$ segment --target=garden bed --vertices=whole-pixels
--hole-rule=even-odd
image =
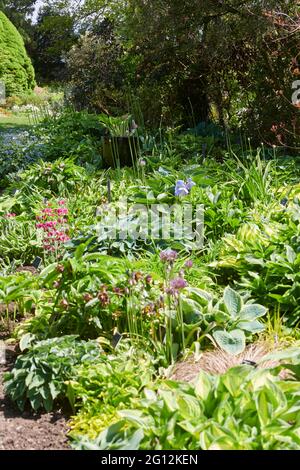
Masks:
[[[18,348],[10,348],[1,391],[0,422],[1,446],[6,449],[146,449],[299,449],[297,412],[299,405],[299,313],[300,167],[295,159],[269,160],[263,149],[247,152],[240,148],[229,154],[216,143],[213,155],[203,156],[202,149],[206,139],[188,134],[174,135],[172,142],[153,142],[153,147],[144,149],[132,168],[101,169],[100,124],[97,117],[70,112],[22,134],[7,133],[0,151],[2,193],[0,198],[0,316]],[[180,212],[184,208],[205,208],[179,236],[174,207]],[[154,218],[152,208],[160,206],[170,218],[170,232],[165,231],[167,224]],[[147,212],[147,218],[141,218],[133,209],[138,206]],[[203,245],[196,236],[195,221],[199,230],[203,229]],[[125,226],[125,239],[120,232]],[[203,214],[204,224],[197,218]]]

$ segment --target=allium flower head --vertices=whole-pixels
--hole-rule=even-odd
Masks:
[[[166,249],[160,253],[160,257],[161,261],[168,263],[172,263],[177,259],[178,255],[178,253],[174,250],[170,249]]]
[[[193,261],[191,260],[187,260],[185,263],[185,268],[189,269],[193,267]]]
[[[188,284],[186,280],[181,277],[179,277],[174,279],[173,279],[170,284],[172,289],[175,291],[178,291],[183,289],[187,287]]]

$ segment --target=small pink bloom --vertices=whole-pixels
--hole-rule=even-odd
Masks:
[[[61,208],[57,209],[57,214],[60,216],[67,215],[68,213],[68,209],[66,208]]]

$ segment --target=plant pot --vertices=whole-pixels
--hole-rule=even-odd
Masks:
[[[132,167],[137,160],[138,156],[138,151],[139,141],[138,137],[109,137],[105,136],[103,139],[103,161],[105,168],[110,167],[115,168],[128,166]]]

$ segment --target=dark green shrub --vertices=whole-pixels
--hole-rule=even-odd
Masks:
[[[8,96],[13,94],[17,95],[24,92],[27,92],[33,89],[35,85],[35,77],[34,70],[29,57],[26,52],[23,40],[16,28],[4,14],[5,13],[0,12],[0,79],[3,80],[6,86],[6,93]]]

